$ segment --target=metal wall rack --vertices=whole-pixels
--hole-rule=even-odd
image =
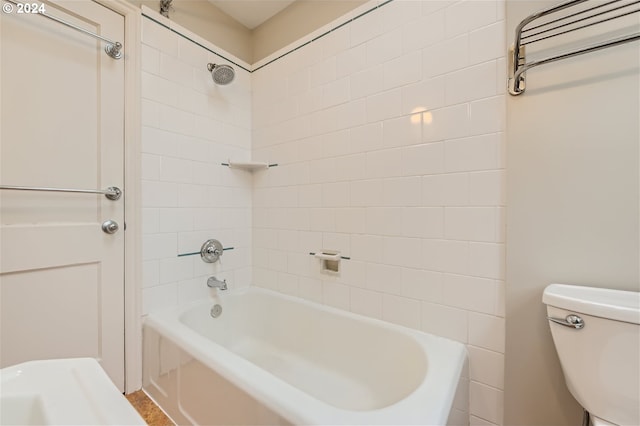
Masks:
[[[511,95],[519,95],[525,91],[525,72],[535,67],[568,58],[635,41],[640,40],[640,21],[627,25],[628,33],[599,43],[582,47],[538,60],[527,62],[525,52],[525,46],[540,42],[595,26],[601,26],[605,23],[629,16],[640,12],[640,0],[570,0],[552,7],[547,8],[532,14],[520,22],[515,31],[514,43],[509,54],[509,74],[508,87]]]

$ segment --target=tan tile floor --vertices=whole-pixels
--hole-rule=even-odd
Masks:
[[[125,396],[142,417],[149,426],[175,426],[169,417],[167,417],[163,411],[141,390]]]

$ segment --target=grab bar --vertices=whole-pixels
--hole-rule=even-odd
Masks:
[[[79,193],[97,194],[104,195],[107,199],[112,200],[117,200],[121,198],[122,192],[118,187],[113,186],[109,187],[105,190],[72,189],[62,188],[38,187],[14,186],[0,185],[0,189],[5,190],[39,191],[52,192]]]
[[[39,11],[36,14],[57,22],[75,30],[107,43],[104,50],[107,55],[115,59],[120,59],[123,55],[121,50],[123,46],[120,42],[115,42],[111,40],[66,21],[57,17],[50,15],[43,11]],[[3,0],[17,6],[24,4],[13,0]]]

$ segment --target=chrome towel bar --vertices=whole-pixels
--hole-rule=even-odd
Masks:
[[[123,46],[120,42],[115,42],[102,36],[87,30],[57,17],[50,15],[43,11],[39,11],[38,13],[34,13],[64,25],[75,30],[107,43],[105,47],[105,53],[109,56],[115,59],[120,59],[123,55],[121,50]],[[16,6],[25,4],[12,0],[3,0],[4,1],[16,5]]]
[[[104,195],[107,199],[112,200],[116,200],[120,199],[122,192],[117,186],[109,187],[105,190],[72,189],[62,188],[38,187],[14,186],[0,185],[0,190],[10,190],[33,191],[55,192],[76,193],[80,193],[97,194]]]
[[[529,62],[526,61],[525,47],[536,43],[595,26],[632,15],[640,12],[640,0],[610,0],[605,2],[594,0],[570,0],[555,6],[541,10],[528,16],[520,22],[515,31],[514,43],[509,54],[509,76],[508,87],[511,95],[519,95],[525,91],[525,72],[531,68],[568,58],[635,41],[640,40],[640,32],[634,32],[596,44],[586,46],[557,55]],[[549,20],[533,26],[529,25],[546,16],[550,16]],[[570,9],[584,4],[588,6],[573,13]],[[567,10],[569,14],[560,14],[562,10]],[[639,28],[636,23],[630,28]]]

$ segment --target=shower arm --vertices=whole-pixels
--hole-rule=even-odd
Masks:
[[[169,18],[169,12],[173,10],[174,10],[172,3],[173,0],[160,0],[160,8],[159,13],[163,16]]]

